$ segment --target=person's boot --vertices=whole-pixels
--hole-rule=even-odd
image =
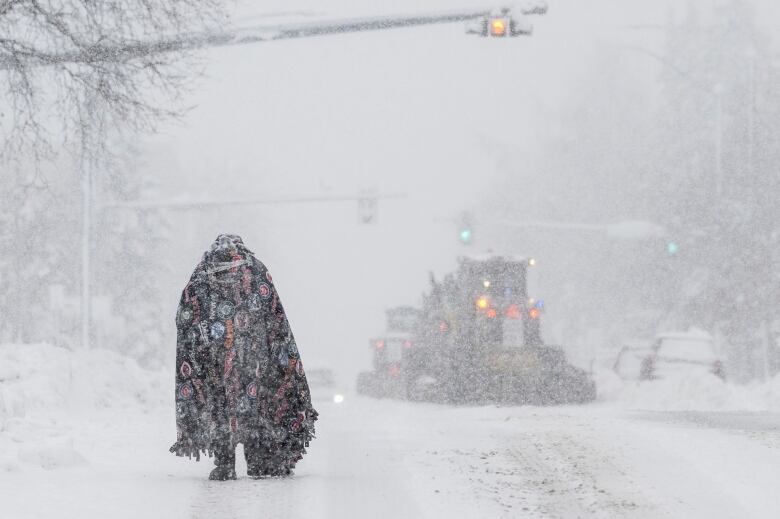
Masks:
[[[253,460],[253,463],[248,463],[247,468],[247,474],[250,478],[259,479],[274,477],[287,477],[292,475],[292,471],[287,464],[272,458],[267,458],[260,460]]]
[[[232,480],[236,480],[237,476],[235,470],[235,452],[228,448],[218,450],[215,454],[215,462],[216,468],[212,470],[209,476],[209,480],[221,481]]]
[[[222,481],[232,480],[236,480],[237,476],[234,467],[222,466],[218,466],[212,470],[209,476],[209,480]]]
[[[251,478],[256,479],[260,479],[272,477],[286,476],[290,475],[289,469],[285,470],[280,468],[283,464],[282,460],[277,456],[273,456],[266,448],[255,446],[245,447],[245,451],[247,464],[247,475]]]
[[[287,466],[281,466],[275,468],[270,475],[271,477],[284,478],[289,477],[293,475],[292,469]]]
[[[257,465],[247,466],[247,475],[253,479],[261,479],[275,477],[288,477],[292,475],[292,470],[287,467],[274,467]]]
[[[260,465],[247,465],[247,476],[253,479],[259,479],[267,477],[265,472]]]
[[[268,477],[268,465],[267,461],[261,452],[256,450],[255,451],[248,449],[245,445],[245,451],[247,454],[246,458],[247,464],[247,474],[249,478],[258,479]]]

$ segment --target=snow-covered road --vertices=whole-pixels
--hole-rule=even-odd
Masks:
[[[3,517],[211,517],[271,518],[354,517],[458,517],[469,518],[512,517],[685,517],[692,518],[777,517],[780,509],[780,415],[764,413],[639,412],[622,410],[603,404],[573,408],[458,408],[351,397],[340,405],[321,399],[318,437],[292,479],[255,481],[245,477],[245,465],[239,461],[239,481],[221,483],[206,481],[211,462],[197,463],[174,457],[166,451],[174,436],[172,410],[165,407],[149,410],[128,409],[125,414],[114,408],[86,415],[70,414],[35,422],[40,441],[30,435],[30,416],[25,425],[10,419],[0,434],[6,454],[0,481]]]

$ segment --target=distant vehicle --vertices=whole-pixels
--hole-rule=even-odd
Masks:
[[[697,373],[714,375],[723,380],[727,379],[723,361],[716,353],[712,338],[708,333],[696,329],[686,332],[660,333],[649,346],[624,347],[617,357],[614,370],[623,378],[646,380],[685,378]]]
[[[613,365],[613,370],[621,379],[628,380],[639,380],[643,364],[647,358],[654,353],[653,342],[649,341],[643,342],[636,342],[622,347],[617,356]]]
[[[370,396],[453,403],[563,404],[590,402],[596,397],[595,384],[585,371],[568,363],[562,349],[544,344],[540,330],[540,317],[545,304],[527,297],[527,268],[535,264],[534,259],[488,255],[460,257],[458,270],[437,283],[432,276],[430,291],[424,295],[422,308],[404,307],[388,310],[388,333],[372,341],[373,370],[358,375],[357,392]]]
[[[310,387],[335,388],[335,378],[332,370],[324,368],[315,368],[313,369],[307,369],[306,375],[307,381]]]
[[[329,400],[335,403],[342,403],[344,399],[344,393],[337,385],[333,370],[326,368],[320,368],[306,369],[306,377],[313,400],[318,401]]]
[[[412,357],[414,345],[413,340],[413,333],[419,320],[420,310],[406,305],[386,310],[387,330],[385,334],[370,341],[370,347],[372,354],[373,371],[361,373],[358,378],[357,385],[357,392],[377,397],[386,396],[401,398],[406,398],[406,376],[409,371],[409,364]]]

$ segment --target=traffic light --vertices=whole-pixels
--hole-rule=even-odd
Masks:
[[[680,247],[678,243],[674,241],[669,241],[666,246],[666,251],[669,256],[675,256],[679,253]]]
[[[490,36],[501,37],[506,36],[508,23],[509,21],[508,19],[501,17],[496,18],[492,18],[490,21]]]
[[[512,7],[503,7],[480,16],[467,24],[466,33],[475,34],[485,37],[514,37],[522,35],[531,35],[533,31],[533,26],[528,19],[527,15],[542,15],[546,14],[548,7],[546,0],[530,0],[518,6]]]
[[[465,245],[469,245],[473,242],[474,234],[474,219],[470,212],[463,212],[457,220],[458,230],[458,237],[460,242]]]
[[[477,34],[484,37],[514,37],[524,35],[531,35],[533,32],[533,25],[524,17],[514,18],[507,12],[501,12],[491,16],[486,16],[471,23],[467,27],[466,32],[470,34]]]

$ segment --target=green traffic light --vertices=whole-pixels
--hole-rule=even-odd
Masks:
[[[462,243],[467,244],[471,242],[472,236],[472,231],[469,229],[462,229],[460,233],[460,239]]]
[[[668,242],[666,248],[667,252],[670,256],[674,256],[678,254],[680,248],[678,243],[674,242]]]

